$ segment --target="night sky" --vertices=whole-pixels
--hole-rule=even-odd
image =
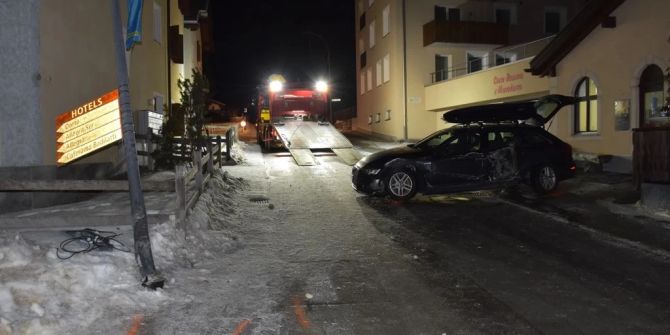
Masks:
[[[289,83],[294,82],[312,83],[320,78],[326,78],[328,73],[327,46],[330,50],[332,81],[331,85],[332,97],[342,97],[342,102],[332,106],[334,110],[355,105],[355,46],[354,5],[352,1],[334,0],[286,0],[264,1],[258,0],[236,1],[218,1],[210,1],[210,13],[213,23],[215,51],[206,62],[206,72],[209,78],[214,98],[225,103],[232,110],[248,104],[257,86],[263,84],[270,74],[281,73]],[[315,35],[323,36],[323,40]]]

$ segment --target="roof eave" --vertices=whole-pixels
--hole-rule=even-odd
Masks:
[[[591,0],[585,6],[552,41],[531,60],[529,72],[537,76],[555,76],[555,69],[557,64],[565,57],[599,25],[606,18],[620,5],[626,0]]]

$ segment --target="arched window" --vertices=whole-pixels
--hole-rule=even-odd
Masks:
[[[584,77],[579,83],[575,91],[575,96],[577,99],[575,106],[575,133],[592,132],[598,132],[598,89],[594,82],[588,77]]]
[[[662,117],[664,112],[660,109],[664,106],[664,74],[660,67],[656,65],[650,65],[645,68],[640,78],[639,89],[639,100],[640,104],[639,108],[640,114],[640,125],[648,124],[653,118]]]

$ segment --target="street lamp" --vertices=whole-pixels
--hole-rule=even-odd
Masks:
[[[321,41],[322,41],[326,49],[327,53],[327,72],[328,70],[327,77],[328,75],[327,82],[330,84],[332,84],[331,70],[330,51],[329,45],[325,38],[321,35],[310,31],[301,32],[306,35],[310,35],[316,37]],[[332,107],[330,102],[330,98],[329,97],[328,108],[329,116],[329,120],[332,124],[333,119],[332,112]]]

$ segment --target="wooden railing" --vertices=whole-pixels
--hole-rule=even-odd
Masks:
[[[192,155],[193,161],[190,171],[185,164],[177,164],[175,168],[175,177],[174,188],[177,197],[176,216],[180,223],[187,215],[189,210],[193,208],[202,193],[214,170],[214,165],[217,161],[220,169],[223,161],[222,156],[223,149],[220,135],[216,137],[216,147],[211,140],[206,142],[207,153],[203,158],[201,151],[194,151]],[[227,159],[230,160],[230,151],[232,144],[232,135],[233,127],[227,132],[226,151]],[[189,195],[189,184],[193,181],[195,181],[193,193]]]
[[[216,163],[221,167],[224,161],[231,161],[231,150],[236,137],[234,128],[230,128],[226,133],[225,140],[220,137],[210,138],[205,142],[206,154],[202,157],[202,150],[191,151],[192,161],[189,168],[186,164],[178,164],[175,168],[175,180],[145,180],[141,181],[143,192],[176,192],[177,204],[176,208],[178,220],[183,220],[187,215],[189,210],[194,207],[205,186],[211,177]],[[0,179],[0,192],[127,192],[129,188],[128,181],[123,180],[29,180]],[[189,186],[193,186],[194,192],[189,192]],[[180,148],[179,154],[183,154]],[[195,185],[190,185],[193,181]]]
[[[670,184],[670,126],[654,127],[634,129],[633,138],[634,149],[633,154],[633,181],[639,190],[641,183],[647,182],[652,183]]]

